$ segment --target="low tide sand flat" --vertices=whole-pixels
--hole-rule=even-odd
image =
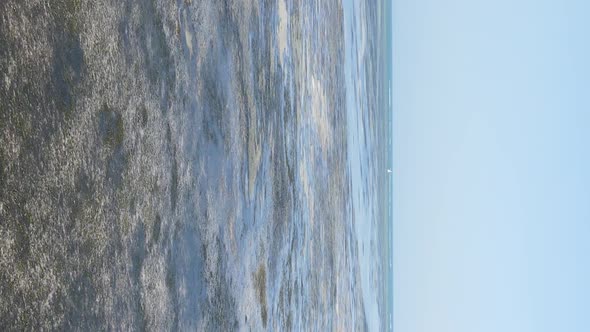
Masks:
[[[266,1],[54,0],[0,0],[0,330],[237,330],[301,330],[366,329],[353,215],[348,161],[343,7],[340,1]]]

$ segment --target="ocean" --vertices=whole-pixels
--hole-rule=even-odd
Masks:
[[[383,1],[248,1],[138,0],[108,1],[60,0],[0,1],[0,330],[378,330],[387,327],[387,262],[383,230],[390,231],[385,206],[389,199],[387,166],[392,160],[387,145],[390,112],[385,103],[387,87],[382,74],[385,63]]]

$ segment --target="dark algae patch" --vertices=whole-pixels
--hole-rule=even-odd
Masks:
[[[106,175],[108,180],[117,187],[121,185],[123,180],[124,174],[127,168],[128,157],[123,145],[125,134],[125,129],[122,114],[108,107],[105,103],[98,114],[99,122],[98,126],[100,135],[102,138],[103,144],[107,147],[108,151],[106,170]]]
[[[105,102],[101,108],[99,112],[99,128],[100,134],[105,145],[112,149],[116,149],[121,148],[124,139],[125,131],[122,116],[121,114],[108,107],[108,106]]]
[[[258,269],[254,275],[254,283],[258,300],[259,302],[261,319],[264,327],[266,328],[268,317],[268,312],[267,303],[266,296],[267,298],[266,289],[266,270],[263,264],[261,264]]]

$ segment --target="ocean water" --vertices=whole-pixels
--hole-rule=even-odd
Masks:
[[[356,257],[360,271],[359,283],[363,299],[363,307],[368,329],[373,331],[390,329],[392,295],[389,290],[393,282],[389,264],[391,253],[391,218],[388,212],[391,197],[390,186],[392,179],[387,171],[392,168],[390,143],[391,131],[391,107],[388,90],[391,79],[391,41],[388,32],[391,28],[391,4],[387,1],[359,1],[349,0],[343,2],[346,52],[344,69],[346,86],[347,124],[347,149],[348,169],[351,186],[350,203],[352,207],[351,217],[359,250]]]
[[[379,239],[381,180],[382,115],[377,111],[380,95],[378,25],[372,24],[379,10],[375,1],[248,1],[140,0],[106,1],[58,0],[0,1],[0,329],[165,330],[360,330],[381,328],[383,266]]]

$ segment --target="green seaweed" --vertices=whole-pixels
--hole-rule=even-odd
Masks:
[[[261,309],[261,317],[264,328],[266,328],[268,316],[267,308],[266,293],[266,270],[264,264],[260,264],[260,265],[254,276],[254,285],[257,291],[257,295]]]

